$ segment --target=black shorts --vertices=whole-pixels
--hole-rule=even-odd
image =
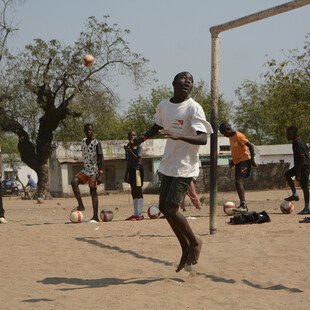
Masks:
[[[167,202],[171,203],[175,205],[181,205],[187,192],[189,185],[192,180],[192,178],[191,177],[187,178],[181,177],[173,177],[164,175],[163,174],[161,178],[160,195],[160,204]]]
[[[128,179],[128,183],[132,186],[136,187],[141,186],[143,186],[144,176],[144,171],[143,167],[138,167],[140,168],[130,168],[129,170]],[[139,172],[141,181],[141,185],[137,184],[137,171]]]
[[[235,178],[241,177],[246,178],[250,175],[251,169],[252,163],[251,165],[251,160],[246,160],[248,161],[242,161],[235,165]]]
[[[299,182],[301,187],[304,188],[308,188],[309,186],[309,179],[310,169],[307,167],[306,169],[302,169],[300,178]],[[296,176],[296,167],[294,166],[285,173],[285,175],[286,175],[292,178],[292,177]]]

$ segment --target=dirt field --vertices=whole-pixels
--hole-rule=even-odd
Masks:
[[[213,235],[209,235],[209,214],[206,206],[200,212],[190,206],[183,214],[187,216],[191,226],[203,242],[199,264],[190,270],[175,273],[175,269],[180,257],[179,245],[165,219],[145,220],[138,222],[123,221],[132,212],[130,194],[99,196],[100,209],[107,207],[114,211],[114,220],[110,222],[71,224],[68,219],[69,213],[76,204],[74,199],[55,199],[39,204],[34,201],[23,201],[17,198],[4,197],[4,204],[8,223],[0,225],[1,242],[0,309],[10,310],[25,309],[177,309],[209,309],[213,310],[238,309],[309,309],[310,299],[310,270],[309,266],[310,254],[309,250],[310,224],[298,222],[304,217],[296,213],[303,208],[302,202],[296,203],[294,213],[287,215],[281,214],[279,207],[282,198],[288,195],[287,191],[247,192],[247,198],[250,209],[257,211],[267,211],[271,218],[271,223],[244,225],[228,225],[229,217],[225,215],[219,205],[217,220],[219,230]],[[236,201],[237,195],[233,192],[218,194],[219,204],[225,201],[232,200]],[[83,215],[87,221],[91,216],[91,205],[89,197],[85,197],[86,210]],[[145,195],[146,206],[157,202],[158,197],[154,195]]]

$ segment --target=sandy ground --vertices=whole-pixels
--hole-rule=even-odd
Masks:
[[[229,217],[223,213],[221,205],[218,209],[216,234],[210,235],[208,208],[204,207],[200,212],[190,206],[184,213],[193,229],[203,241],[203,248],[198,265],[190,270],[176,273],[175,269],[180,257],[179,245],[165,219],[145,220],[138,222],[123,221],[132,212],[130,194],[115,194],[100,196],[100,209],[111,208],[114,213],[114,219],[110,222],[71,224],[68,219],[69,212],[76,204],[74,199],[55,199],[39,204],[34,201],[24,201],[17,198],[4,197],[4,202],[8,223],[0,225],[1,242],[0,309],[205,309],[299,309],[309,309],[310,299],[309,239],[310,235],[310,224],[298,222],[304,217],[296,213],[303,208],[302,202],[296,203],[294,212],[288,215],[282,214],[279,208],[282,198],[288,195],[287,190],[279,191],[248,192],[247,197],[250,209],[257,211],[267,211],[271,218],[271,223],[244,225],[228,225]],[[236,193],[218,193],[219,204],[229,200],[236,200]],[[87,221],[91,216],[91,203],[89,197],[85,197],[86,210],[83,215]],[[157,202],[157,195],[145,195],[146,206]]]

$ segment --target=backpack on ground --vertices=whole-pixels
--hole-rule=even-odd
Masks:
[[[253,211],[246,212],[248,213],[233,216],[230,220],[229,224],[251,224],[255,223],[259,224],[267,222],[270,222],[271,220],[267,212],[263,211],[258,213],[254,211]]]

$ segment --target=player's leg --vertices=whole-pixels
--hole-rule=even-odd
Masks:
[[[144,211],[144,205],[143,190],[144,174],[144,170],[142,165],[140,168],[139,166],[139,173],[138,177],[140,177],[140,183],[139,180],[136,180],[136,190],[138,201],[138,220],[144,219],[143,213]],[[137,175],[136,176],[137,178]]]
[[[72,189],[76,199],[77,199],[78,204],[79,205],[75,208],[80,211],[84,211],[85,209],[81,196],[80,190],[79,187],[80,184],[84,184],[86,182],[82,179],[85,179],[86,176],[82,173],[80,172],[79,174],[75,176],[71,182]]]
[[[166,212],[167,208],[166,203],[166,198],[169,192],[173,178],[168,176],[162,175],[161,176],[160,196],[159,199],[159,208],[161,212],[165,217],[176,236],[181,246],[182,252],[181,258],[178,266],[176,270],[176,272],[178,272],[184,268],[186,264],[188,257],[190,248],[188,239],[186,237],[184,233],[173,223],[172,219],[166,217]]]
[[[191,228],[185,216],[182,215],[179,211],[179,207],[188,189],[188,187],[191,181],[191,178],[179,178],[172,178],[171,185],[167,196],[166,197],[166,217],[171,227],[176,227],[175,232],[179,240],[179,236],[185,238],[189,244],[189,251],[186,264],[192,265],[197,263],[199,257],[201,246],[201,241],[196,237]],[[181,243],[182,249],[183,253],[183,247]]]
[[[7,223],[6,219],[5,218],[5,211],[3,207],[2,191],[1,185],[0,187],[0,223],[3,224]]]
[[[301,174],[300,183],[301,188],[303,192],[304,198],[304,206],[303,210],[298,213],[301,214],[310,214],[309,197],[309,171],[305,170],[303,170]]]
[[[188,242],[189,246],[186,252],[183,250],[186,249],[181,242],[182,253],[187,254],[187,258],[185,264],[192,265],[197,264],[201,248],[201,241],[196,237],[191,228],[186,218],[183,214],[179,212],[179,207],[175,203],[167,202],[167,207],[168,211],[166,213],[166,218],[172,228],[177,228],[173,229],[179,241],[185,238]],[[184,255],[183,254],[181,260],[184,264],[183,258],[184,260]]]
[[[292,195],[284,199],[287,201],[299,201],[299,196],[298,196],[294,181],[293,180],[292,178],[296,175],[296,169],[297,168],[293,167],[292,168],[285,172],[285,177],[286,181],[290,188],[292,192]]]
[[[129,181],[131,190],[131,194],[133,203],[133,214],[124,220],[134,220],[138,215],[138,201],[136,197],[135,186],[134,181],[133,183],[130,177],[130,171],[129,173]]]
[[[240,205],[234,210],[238,213],[246,213],[248,210],[246,200],[245,198],[244,181],[250,174],[251,168],[251,163],[250,160],[238,163],[235,167],[235,186],[240,201]]]
[[[245,197],[244,182],[244,178],[240,175],[239,175],[235,177],[235,187],[237,191],[238,196],[241,204],[246,202]]]
[[[136,196],[138,201],[137,202],[138,215],[137,220],[141,220],[144,219],[143,213],[144,207],[144,202],[143,195],[142,186],[136,186]]]
[[[95,187],[90,187],[90,193],[92,201],[93,211],[93,218],[92,216],[91,220],[99,222],[98,211],[98,199],[97,188]]]

